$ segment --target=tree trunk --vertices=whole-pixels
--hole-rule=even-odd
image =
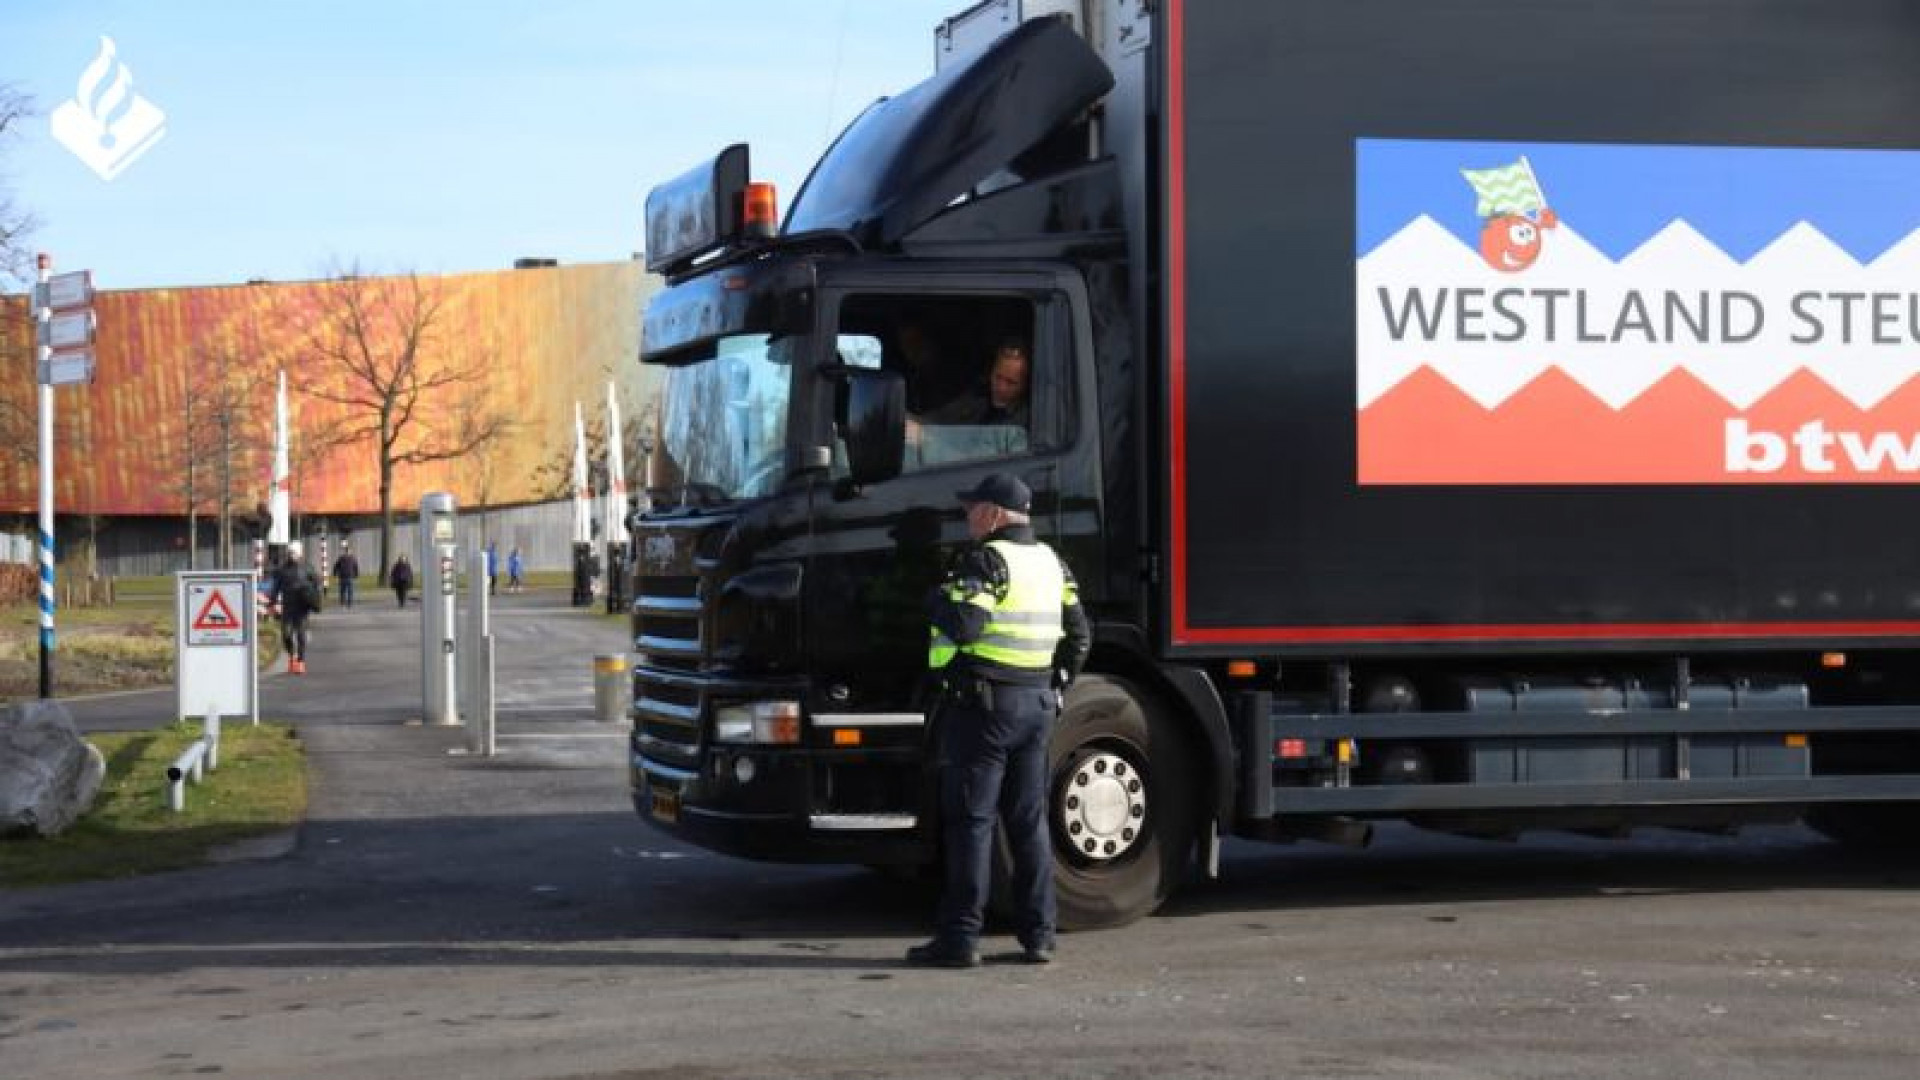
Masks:
[[[196,470],[191,458],[189,458],[186,483],[187,521],[187,537],[186,568],[190,571],[197,570],[197,493],[195,489]]]
[[[394,516],[391,501],[391,493],[393,468],[391,460],[383,445],[379,465],[379,499],[381,518],[380,551],[383,580],[393,561],[392,545],[394,530]]]
[[[197,569],[197,461],[195,453],[193,391],[190,385],[185,396],[186,408],[186,418],[184,438],[186,518],[188,527],[187,540],[186,567],[189,572]]]
[[[219,530],[217,550],[220,569],[232,569],[236,567],[233,557],[232,542],[232,469],[230,437],[231,418],[223,414],[220,422],[221,430],[221,443],[219,463]]]

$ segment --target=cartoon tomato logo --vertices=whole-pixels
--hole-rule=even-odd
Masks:
[[[1491,268],[1502,273],[1516,273],[1530,268],[1542,254],[1545,231],[1556,228],[1559,216],[1548,206],[1548,200],[1530,161],[1524,154],[1511,164],[1483,169],[1461,169],[1461,174],[1476,194],[1476,213],[1483,221],[1478,250]]]
[[[1490,267],[1502,272],[1518,272],[1529,268],[1538,258],[1543,248],[1543,231],[1555,227],[1557,219],[1551,210],[1542,210],[1537,219],[1521,214],[1502,214],[1491,217],[1485,222],[1480,238],[1480,252]]]

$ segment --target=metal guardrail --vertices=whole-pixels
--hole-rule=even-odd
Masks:
[[[220,717],[217,711],[210,710],[205,719],[204,735],[187,747],[167,769],[168,786],[167,803],[170,810],[181,813],[185,808],[185,786],[188,780],[197,783],[203,783],[205,772],[217,769],[220,738]]]

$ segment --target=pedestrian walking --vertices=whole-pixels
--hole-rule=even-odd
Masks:
[[[305,675],[308,638],[308,622],[311,615],[320,610],[322,591],[317,575],[304,561],[303,545],[298,540],[287,545],[285,558],[274,568],[270,580],[269,597],[272,607],[279,619],[284,650],[288,658],[288,673]]]
[[[498,595],[498,567],[497,548],[496,544],[489,542],[485,549],[485,569],[488,582],[488,590],[489,596]]]
[[[337,580],[339,601],[342,608],[351,608],[354,602],[360,567],[349,543],[343,543],[341,554],[336,560],[333,567],[333,573]]]
[[[402,554],[396,559],[389,572],[389,583],[396,596],[398,606],[402,608],[406,606],[408,594],[414,584],[414,576],[412,567],[406,556]]]
[[[521,591],[524,566],[523,559],[519,548],[515,546],[510,551],[507,562],[509,593],[517,593]]]
[[[993,473],[957,496],[966,504],[969,533],[974,540],[927,602],[932,628],[928,667],[941,679],[934,720],[938,741],[946,880],[934,938],[906,953],[912,965],[961,968],[977,966],[996,816],[1003,822],[1013,862],[1011,898],[1022,960],[1046,964],[1054,959],[1056,922],[1051,849],[1046,818],[1049,732],[1067,685],[1076,677],[1091,647],[1090,631],[1071,572],[1052,549],[1037,540],[1028,518],[1032,495],[1026,484],[1010,474]]]

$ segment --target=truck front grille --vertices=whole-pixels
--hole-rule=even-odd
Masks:
[[[633,609],[635,613],[635,647],[640,659],[635,671],[634,720],[645,753],[684,767],[697,767],[701,738],[702,688],[697,676],[703,656],[702,609],[698,576],[641,576]]]
[[[702,654],[702,605],[697,577],[655,577],[641,576],[640,591],[635,601],[635,646],[644,664],[683,670],[697,670]]]

